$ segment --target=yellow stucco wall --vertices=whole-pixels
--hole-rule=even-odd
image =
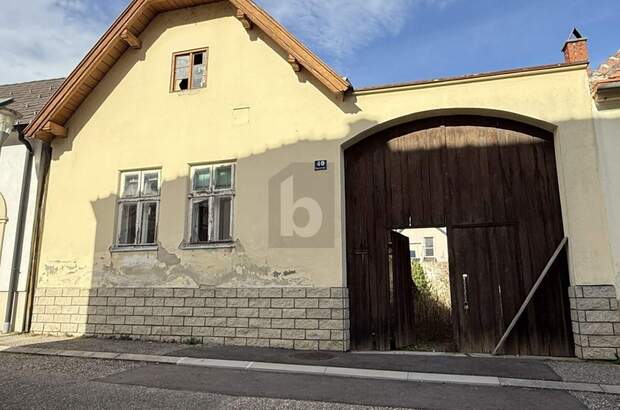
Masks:
[[[398,89],[358,92],[342,101],[335,100],[313,79],[292,71],[285,54],[258,30],[245,31],[226,2],[175,11],[158,16],[141,36],[143,48],[126,52],[68,123],[69,138],[54,141],[39,273],[39,286],[279,286],[340,286],[344,283],[342,147],[369,130],[417,116],[428,116],[435,112],[484,112],[498,109],[505,116],[527,116],[555,126],[566,231],[571,238],[571,274],[578,283],[592,282],[611,283],[613,278],[598,174],[586,70],[582,67],[466,81],[446,82]],[[237,243],[234,249],[180,250],[186,222],[189,164],[237,159],[234,237]],[[311,169],[304,184],[314,187],[328,204],[325,213],[330,232],[308,248],[275,248],[269,242],[270,204],[275,200],[268,181],[286,174],[291,163],[306,163],[295,169]],[[163,180],[158,237],[159,252],[112,253],[109,249],[113,242],[120,170],[161,167]],[[172,52],[209,46],[207,88],[178,94],[169,92]],[[312,163],[318,159],[328,160],[330,172],[311,173]],[[248,110],[241,120],[237,114],[240,108]]]

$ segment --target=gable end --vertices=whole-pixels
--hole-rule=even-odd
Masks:
[[[25,131],[26,137],[42,139],[49,142],[55,138],[64,136],[65,132],[59,133],[50,132],[50,123],[61,128],[65,124],[82,103],[129,47],[140,48],[139,37],[156,15],[166,11],[224,1],[229,1],[237,10],[237,17],[242,16],[240,23],[247,29],[252,29],[254,25],[261,30],[277,44],[284,49],[295,63],[294,69],[305,69],[335,95],[342,97],[351,87],[349,83],[315,55],[280,24],[251,0],[133,0],[125,10],[99,40],[64,82]]]

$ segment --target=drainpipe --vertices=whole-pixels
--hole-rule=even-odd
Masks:
[[[34,153],[31,144],[25,139],[21,129],[17,129],[18,139],[27,149],[27,154],[24,162],[24,166],[18,217],[17,218],[17,232],[16,236],[9,283],[5,312],[5,316],[2,331],[4,333],[11,331],[14,308],[15,295],[17,287],[21,264],[24,241],[24,236],[28,207],[28,203]]]
[[[37,276],[42,234],[45,209],[45,200],[47,192],[48,178],[51,161],[52,151],[51,145],[47,142],[41,141],[42,145],[39,161],[39,182],[35,212],[35,217],[33,229],[33,236],[31,253],[30,258],[30,268],[27,280],[27,284],[26,307],[24,313],[22,332],[30,332],[32,320],[32,316],[34,301],[35,289],[37,281]]]

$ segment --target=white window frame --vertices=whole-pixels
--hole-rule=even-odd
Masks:
[[[424,237],[424,244],[423,242],[424,250],[424,258],[435,258],[435,244],[434,237]],[[427,246],[427,239],[430,239],[432,243],[432,246]],[[428,252],[430,250],[432,251],[432,255],[429,255]]]
[[[121,249],[147,248],[157,246],[161,191],[161,169],[143,169],[145,170],[124,171],[120,173],[120,182],[119,197],[117,201],[117,215],[115,241],[114,248]],[[129,203],[134,203],[137,205],[136,210],[136,221],[135,242],[132,244],[122,244],[120,240],[121,233],[122,213],[122,206]],[[154,242],[142,243],[142,223],[143,211],[145,204],[156,203],[155,235]],[[152,174],[156,172],[158,179],[158,191],[156,195],[148,195],[143,193],[144,185],[144,178],[145,174]],[[125,196],[125,177],[131,175],[138,175],[138,193],[134,196]]]
[[[225,162],[195,165],[190,166],[188,203],[187,207],[186,230],[185,247],[206,247],[229,246],[234,243],[234,214],[236,175],[236,161]],[[195,234],[193,224],[193,208],[195,203],[204,201],[209,200],[208,239],[206,242],[200,242],[195,240]],[[231,205],[229,225],[230,239],[224,240],[213,239],[219,237],[219,224],[215,224],[216,218],[216,209],[215,207],[216,199],[222,197],[229,197],[231,200]],[[215,189],[215,171],[217,167],[231,166],[231,188]],[[210,169],[210,175],[209,188],[202,190],[194,190],[194,178],[196,171]]]

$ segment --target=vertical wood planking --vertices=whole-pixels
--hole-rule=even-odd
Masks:
[[[450,253],[459,254],[460,263],[450,261],[452,299],[455,306],[462,304],[460,266],[475,266],[482,275],[475,278],[477,285],[471,296],[480,303],[491,303],[491,308],[480,312],[472,331],[459,310],[453,310],[456,339],[473,349],[485,349],[514,313],[535,281],[555,245],[563,236],[560,202],[552,135],[537,129],[511,121],[468,116],[458,116],[423,120],[394,127],[369,138],[345,151],[347,214],[347,247],[351,296],[352,348],[389,348],[390,328],[387,234],[391,228],[420,227],[447,226],[449,231],[463,229],[457,244],[449,243]],[[565,263],[554,267],[553,279],[543,285],[540,296],[535,299],[506,345],[505,353],[572,355],[572,336],[567,314],[567,270]]]
[[[409,254],[409,238],[393,231],[390,233],[392,254],[393,288],[393,296],[392,309],[394,313],[393,331],[394,343],[396,348],[401,348],[415,344],[414,301],[415,289],[412,278],[411,266]]]

